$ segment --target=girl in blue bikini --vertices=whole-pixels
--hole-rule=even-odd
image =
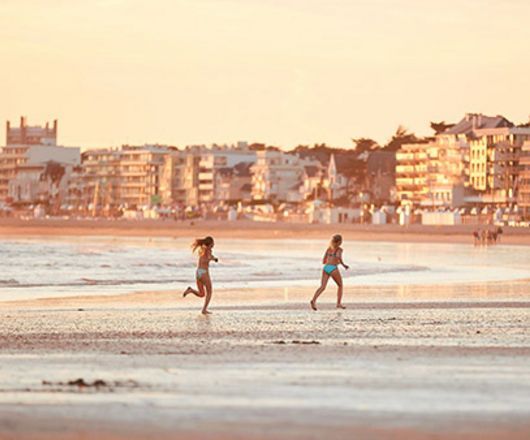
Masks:
[[[333,236],[329,246],[324,255],[323,260],[324,267],[322,274],[321,285],[316,291],[310,303],[311,307],[314,311],[317,311],[316,302],[318,298],[325,290],[330,277],[334,280],[338,287],[337,296],[337,308],[341,309],[345,309],[346,307],[342,305],[343,287],[342,278],[337,266],[341,265],[346,269],[350,268],[342,261],[342,248],[340,247],[342,243],[342,236],[338,234]]]
[[[210,261],[218,262],[218,259],[213,255],[212,250],[214,246],[214,241],[212,237],[208,236],[203,239],[196,239],[191,246],[194,253],[198,249],[199,256],[198,265],[196,272],[196,282],[198,290],[188,287],[183,294],[184,297],[191,293],[201,298],[205,297],[205,300],[201,314],[212,314],[207,309],[211,299],[212,293],[212,285],[209,273],[209,265]]]

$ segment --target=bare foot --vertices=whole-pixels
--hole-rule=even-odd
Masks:
[[[312,310],[317,311],[317,308],[315,303],[314,300],[312,300],[310,301],[310,305],[312,309]]]
[[[345,306],[341,304],[337,304],[336,308],[337,307],[339,309],[346,309],[346,308]]]
[[[203,310],[201,313],[204,315],[209,315],[213,313],[207,310]]]
[[[185,297],[190,293],[191,293],[192,288],[191,287],[187,287],[187,288],[183,293],[183,297]]]

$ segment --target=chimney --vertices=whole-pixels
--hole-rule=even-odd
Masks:
[[[54,120],[53,131],[54,135],[57,136],[58,122],[58,120],[56,119]]]
[[[477,117],[477,128],[480,128],[482,125],[482,116],[483,116],[482,114],[478,114]]]
[[[20,137],[19,142],[23,144],[27,143],[26,142],[26,118],[23,116],[21,116],[20,119]]]
[[[481,127],[480,126],[481,119],[479,114],[473,114],[471,115],[471,119],[472,129],[474,130]]]

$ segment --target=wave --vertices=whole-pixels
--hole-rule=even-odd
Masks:
[[[17,280],[13,279],[9,279],[5,280],[0,279],[0,287],[11,287],[20,285],[20,284]]]
[[[193,275],[191,271],[185,278],[166,278],[126,279],[122,278],[110,279],[99,279],[87,277],[83,277],[76,280],[60,282],[48,282],[22,283],[14,279],[4,280],[0,280],[0,288],[19,288],[68,287],[113,286],[156,285],[165,285],[177,283],[188,283],[192,281]],[[220,269],[216,269],[214,277],[214,282],[216,281],[224,283],[229,282],[241,283],[271,281],[288,281],[293,282],[304,281],[315,278],[315,269],[295,272],[290,271],[284,272],[272,270],[268,271],[250,272],[245,276],[238,275],[234,278],[232,271]],[[428,267],[416,266],[400,266],[398,267],[389,267],[385,268],[377,267],[351,269],[342,273],[345,278],[353,278],[357,276],[366,276],[390,273],[417,272],[428,270]]]
[[[0,287],[19,288],[31,288],[54,287],[75,287],[98,286],[109,286],[132,285],[162,284],[181,283],[189,282],[189,279],[175,279],[153,280],[125,280],[121,279],[111,280],[98,280],[87,278],[83,278],[77,281],[54,283],[20,283],[15,280],[13,284],[3,284],[0,280]]]

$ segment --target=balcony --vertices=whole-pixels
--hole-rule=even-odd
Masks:
[[[396,160],[399,162],[410,162],[415,160],[415,156],[414,153],[410,153],[400,152],[398,151],[396,154]]]
[[[411,165],[396,165],[396,173],[402,174],[407,173],[414,173],[415,171],[415,166]]]
[[[209,181],[213,180],[213,172],[200,172],[198,176],[199,180],[207,180]]]
[[[119,186],[123,187],[124,188],[138,188],[145,187],[147,183],[143,182],[122,182]]]

